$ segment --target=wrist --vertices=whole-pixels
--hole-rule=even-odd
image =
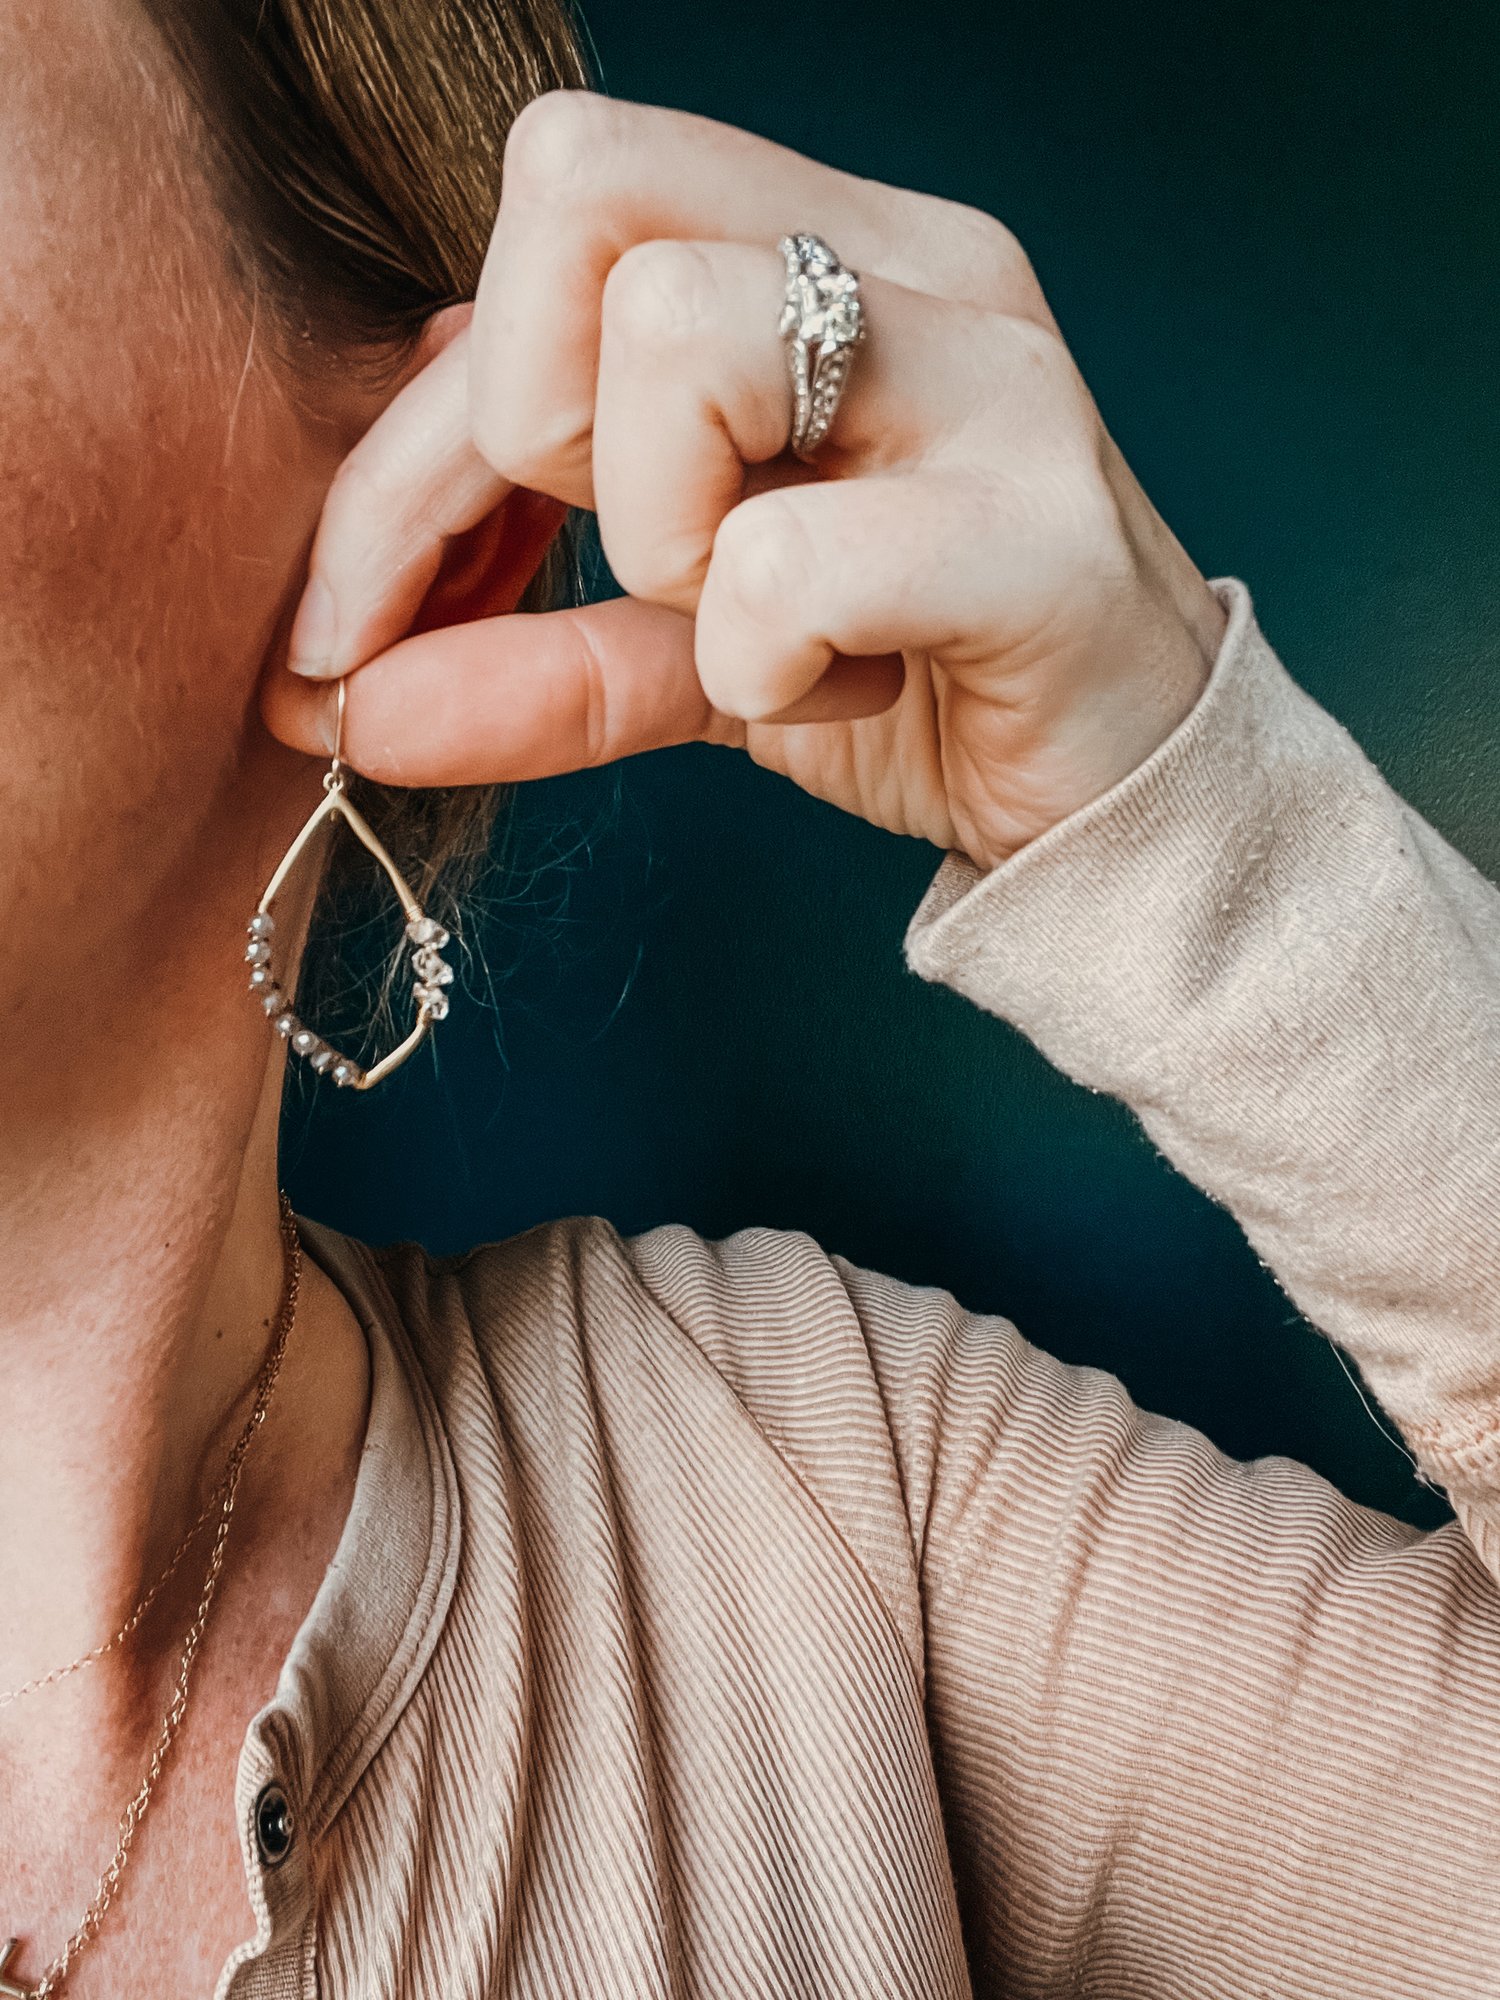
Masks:
[[[1200,578],[1203,601],[1164,609],[1157,598],[1146,599],[1138,616],[1114,614],[1109,642],[1092,645],[1086,686],[1075,681],[1066,708],[1047,724],[1038,723],[1023,769],[1010,768],[1002,791],[956,825],[957,845],[977,867],[988,872],[1128,779],[1170,739],[1193,712],[1206,689],[1223,644],[1229,616],[1210,586]]]

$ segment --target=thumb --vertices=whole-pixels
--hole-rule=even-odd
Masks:
[[[412,788],[518,782],[602,765],[648,750],[696,740],[744,749],[749,725],[712,707],[695,664],[695,621],[685,614],[627,597],[538,615],[515,613],[413,634],[348,675],[343,755],[350,766],[377,782]],[[837,657],[817,685],[790,707],[754,726],[844,721],[884,711],[892,700],[888,659]],[[336,683],[311,681],[279,666],[262,684],[262,711],[272,733],[292,747],[325,757],[332,742]]]
[[[696,740],[743,744],[743,725],[712,710],[694,665],[693,621],[683,614],[624,598],[577,609],[496,617],[430,631],[405,639],[348,676],[343,755],[350,766],[376,782],[411,787],[477,785],[533,779],[601,765],[645,750]],[[312,682],[278,666],[262,684],[262,714],[273,734],[291,747],[327,756],[337,683]]]

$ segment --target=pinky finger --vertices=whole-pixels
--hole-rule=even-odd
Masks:
[[[977,521],[978,503],[951,476],[895,475],[803,484],[762,493],[738,505],[719,526],[697,613],[696,661],[704,689],[717,710],[749,722],[814,720],[850,711],[836,691],[853,671],[867,688],[884,692],[869,708],[890,704],[901,691],[900,652],[941,650],[993,622],[993,605],[965,601],[967,595],[995,596],[981,581],[998,568],[994,547],[973,548],[980,537],[993,541]]]

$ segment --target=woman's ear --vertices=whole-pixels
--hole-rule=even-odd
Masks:
[[[397,388],[404,386],[442,353],[454,339],[468,327],[474,315],[475,307],[473,301],[464,301],[439,310],[428,318],[413,349],[410,361],[399,377]]]
[[[410,627],[413,633],[431,631],[512,612],[536,575],[568,516],[565,504],[519,487],[476,527],[447,539],[437,574]]]
[[[567,507],[543,496],[517,488],[477,526],[448,538],[438,571],[410,628],[414,632],[429,631],[514,610],[566,520]],[[475,309],[470,301],[439,310],[426,322],[398,388],[413,380],[469,328]]]

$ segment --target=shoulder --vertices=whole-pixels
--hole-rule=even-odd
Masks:
[[[427,1256],[407,1244],[379,1255],[394,1293],[414,1304],[418,1295],[459,1307],[482,1345],[520,1337],[539,1343],[571,1329],[595,1347],[626,1344],[626,1325],[637,1333],[642,1315],[661,1346],[687,1346],[757,1411],[776,1382],[815,1373],[869,1378],[869,1357],[850,1279],[863,1277],[804,1231],[753,1225],[719,1238],[706,1237],[684,1223],[665,1223],[628,1236],[602,1215],[574,1215],[550,1221],[451,1258]]]
[[[430,1320],[457,1313],[483,1349],[521,1344],[532,1350],[578,1338],[597,1351],[633,1346],[646,1328],[655,1348],[683,1347],[701,1357],[750,1405],[757,1408],[771,1379],[806,1374],[808,1362],[821,1354],[838,1373],[869,1374],[857,1315],[838,1260],[805,1232],[750,1225],[715,1240],[681,1223],[665,1223],[629,1236],[599,1214],[577,1214],[548,1221],[452,1257],[433,1256],[408,1243],[374,1254],[406,1322],[418,1333]]]
[[[774,1458],[869,1575],[916,1658],[922,1645],[916,1571],[902,1476],[878,1375],[844,1265],[806,1232],[751,1225],[716,1240],[675,1222],[627,1236],[598,1215],[575,1215],[541,1225],[451,1260],[427,1259],[408,1278],[424,1295],[418,1309],[431,1322],[463,1321],[503,1402],[517,1393],[558,1396],[566,1379],[585,1380],[606,1424],[619,1412],[621,1443],[664,1410],[679,1427],[709,1427],[750,1462]]]
[[[785,1377],[802,1381],[846,1374],[869,1377],[869,1360],[859,1319],[839,1262],[807,1232],[753,1225],[713,1240],[682,1224],[669,1223],[614,1241],[638,1283],[747,1401],[759,1407]]]

